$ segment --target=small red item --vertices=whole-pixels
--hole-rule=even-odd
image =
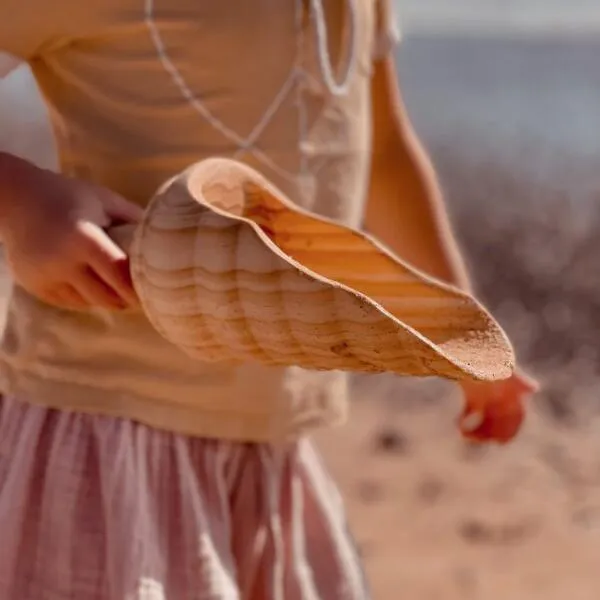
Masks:
[[[462,435],[470,441],[479,442],[495,442],[503,444],[512,440],[519,432],[525,418],[525,397],[537,391],[538,387],[537,383],[525,375],[516,374],[508,379],[501,381],[489,383],[463,383],[463,388],[465,396],[465,407],[459,421],[459,425]]]

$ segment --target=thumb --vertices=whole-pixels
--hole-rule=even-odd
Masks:
[[[124,223],[137,223],[141,220],[144,213],[144,209],[137,205],[116,194],[110,194],[105,200],[103,204],[107,215],[113,224]]]

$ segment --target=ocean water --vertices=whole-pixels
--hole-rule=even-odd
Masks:
[[[430,139],[436,138],[459,139],[467,137],[476,141],[480,150],[484,146],[491,152],[515,153],[518,148],[533,145],[545,156],[566,154],[583,159],[595,157],[600,161],[600,71],[597,67],[600,59],[600,40],[550,38],[514,39],[499,37],[489,39],[421,34],[407,39],[397,56],[401,84],[411,115],[420,131]]]
[[[405,31],[412,33],[458,32],[474,35],[551,35],[555,36],[588,35],[600,32],[600,2],[596,0],[395,0],[396,9],[402,20]]]

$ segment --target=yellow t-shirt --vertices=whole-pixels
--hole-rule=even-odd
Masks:
[[[360,223],[368,180],[370,148],[370,76],[375,55],[388,52],[396,36],[388,0],[230,0],[226,2],[187,0],[68,0],[42,1],[2,0],[0,7],[0,48],[28,62],[49,108],[62,172],[105,185],[143,206],[162,182],[199,160],[210,156],[232,156],[258,169],[300,205],[355,226]],[[346,379],[342,373],[320,373],[246,365],[240,368],[204,364],[189,358],[163,340],[140,314],[97,310],[82,314],[51,308],[17,287],[10,303],[8,320],[0,351],[4,393],[56,408],[126,417],[166,429],[195,435],[253,441],[293,438],[312,427],[337,421],[345,414]],[[329,65],[337,82],[344,80],[346,63],[351,64],[345,89],[339,89],[327,78]]]

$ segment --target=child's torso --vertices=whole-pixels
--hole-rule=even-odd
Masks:
[[[355,37],[351,34],[349,3],[343,0],[324,1],[323,36],[327,51],[318,51],[317,21],[310,0],[239,0],[224,2],[189,0],[105,0],[96,2],[3,0],[0,10],[0,47],[28,60],[50,110],[62,171],[100,183],[143,205],[162,182],[194,162],[212,155],[235,157],[259,169],[296,202],[315,211],[357,226],[360,220],[368,177],[370,141],[370,105],[369,82],[376,31],[376,0],[356,0]],[[282,429],[297,431],[300,421],[307,425],[343,411],[344,382],[339,373],[317,374],[252,367],[233,369],[199,364],[167,345],[140,315],[98,312],[83,315],[52,309],[18,290],[11,307],[3,348],[7,392],[24,394],[31,400],[62,407],[116,414],[207,436],[207,413],[244,414],[246,421],[272,419],[250,435],[231,422],[221,432],[215,423],[208,429],[219,436],[265,438]],[[357,54],[346,93],[335,95],[324,81],[323,62],[329,60],[338,79],[342,78],[353,38]]]
[[[335,162],[332,172],[344,171],[344,187],[359,195],[363,188],[357,186],[368,147],[368,84],[374,40],[375,0],[358,0],[356,43],[358,58],[348,93],[337,98],[330,95],[321,73],[315,22],[310,0],[244,0],[221,2],[190,0],[107,0],[92,2],[62,0],[30,2],[3,0],[0,10],[0,46],[28,59],[51,113],[63,172],[93,179],[143,204],[160,183],[196,160],[211,155],[235,156],[261,169],[296,200],[314,203],[334,216],[345,218],[349,208],[340,206],[339,197],[328,202],[314,189],[323,178],[317,174]],[[326,1],[324,19],[329,57],[339,79],[343,76],[350,45],[348,3],[344,0]],[[308,186],[305,196],[297,189]]]

